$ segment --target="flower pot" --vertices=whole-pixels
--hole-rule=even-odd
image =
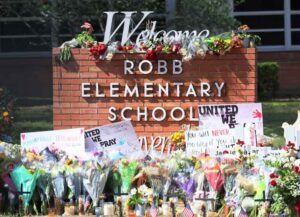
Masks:
[[[256,48],[256,44],[255,41],[251,40],[250,41],[250,48]]]
[[[128,217],[136,217],[136,215],[134,211],[135,210],[129,210],[127,214]]]
[[[144,216],[145,214],[145,205],[143,204],[137,204],[135,207],[135,215],[138,216]]]
[[[242,40],[243,46],[245,48],[249,48],[250,46],[250,39],[248,38],[246,38]]]

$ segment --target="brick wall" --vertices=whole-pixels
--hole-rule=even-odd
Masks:
[[[259,62],[268,61],[274,61],[278,62],[280,67],[279,72],[279,90],[277,94],[277,96],[282,97],[299,97],[300,95],[300,52],[259,52],[258,55],[258,60]]]
[[[93,58],[89,54],[89,49],[71,49],[74,59],[65,65],[60,65],[57,56],[59,50],[55,48],[53,51],[53,108],[54,118],[53,123],[54,129],[59,129],[75,127],[82,127],[89,128],[110,123],[108,119],[108,108],[112,106],[121,109],[127,106],[132,106],[133,108],[147,106],[150,110],[158,106],[164,107],[167,111],[176,106],[180,106],[186,108],[192,106],[196,108],[199,104],[206,103],[220,103],[229,102],[233,103],[256,102],[256,49],[237,49],[223,56],[207,56],[205,59],[197,58],[189,62],[183,63],[183,73],[179,75],[160,75],[156,74],[142,75],[124,75],[123,71],[124,59],[139,61],[144,57],[138,54],[116,54],[112,61],[103,61],[95,62]],[[224,97],[201,98],[197,100],[189,98],[178,98],[172,97],[162,98],[105,98],[99,99],[85,98],[81,97],[81,83],[86,82],[99,83],[107,88],[110,82],[119,82],[121,85],[126,83],[131,84],[149,82],[157,83],[168,82],[180,81],[185,83],[186,86],[191,80],[194,84],[205,81],[209,82],[222,81],[226,82],[226,92]],[[172,132],[177,131],[182,124],[190,124],[187,120],[179,122],[171,121],[169,116],[166,121],[156,122],[151,119],[147,122],[132,121],[139,136],[162,135],[168,135]],[[170,62],[172,58],[182,59],[179,55],[170,57],[163,56],[159,59],[166,59]],[[134,120],[136,115],[132,114]],[[197,125],[197,121],[192,124]]]

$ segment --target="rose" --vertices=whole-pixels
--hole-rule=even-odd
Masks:
[[[275,181],[274,179],[270,181],[270,185],[273,187],[277,186],[277,184],[276,179]]]
[[[145,56],[145,59],[152,61],[156,59],[157,57],[157,53],[156,55],[155,49],[148,49]]]
[[[299,202],[295,204],[294,208],[297,213],[299,213],[300,211],[300,202]]]
[[[90,48],[90,52],[95,58],[99,57],[99,56],[104,54],[106,52],[107,48],[108,47],[104,44],[103,43],[99,44]]]
[[[298,174],[300,173],[300,168],[298,166],[294,166],[293,171]]]
[[[270,176],[271,179],[278,178],[279,176],[277,174],[273,173],[271,173]]]

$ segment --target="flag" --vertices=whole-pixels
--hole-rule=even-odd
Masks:
[[[185,207],[185,208],[182,214],[182,217],[194,217],[194,214],[191,209],[188,203]]]
[[[239,217],[248,217],[247,213],[245,212],[243,208],[242,207],[238,216]]]
[[[153,204],[150,209],[150,216],[153,217],[158,217],[158,211],[154,204]]]

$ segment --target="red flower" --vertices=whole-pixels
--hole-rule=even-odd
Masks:
[[[172,50],[173,53],[178,53],[181,48],[182,47],[180,43],[175,43],[174,45],[173,43]]]
[[[273,187],[277,186],[277,184],[276,179],[275,181],[274,179],[270,181],[270,185]]]
[[[296,147],[295,146],[295,144],[289,141],[287,145],[287,147],[292,148]]]
[[[278,178],[279,176],[277,174],[273,173],[271,173],[270,176],[271,179]]]
[[[156,47],[156,51],[157,53],[161,53],[163,49],[163,45],[157,45]]]
[[[145,59],[152,61],[156,59],[157,57],[157,53],[156,55],[155,49],[151,49],[147,50],[145,57]]]
[[[294,166],[293,171],[298,174],[300,173],[300,168],[298,166]]]
[[[236,143],[238,145],[242,146],[246,143],[245,142],[239,139],[238,140]]]
[[[126,46],[126,51],[131,51],[134,47],[134,45],[130,44]]]
[[[294,208],[297,213],[299,213],[300,211],[300,202],[296,203],[298,204],[295,204]]]
[[[91,54],[96,58],[99,58],[99,56],[104,54],[106,52],[107,48],[108,47],[104,44],[99,44],[91,48],[90,49]]]

